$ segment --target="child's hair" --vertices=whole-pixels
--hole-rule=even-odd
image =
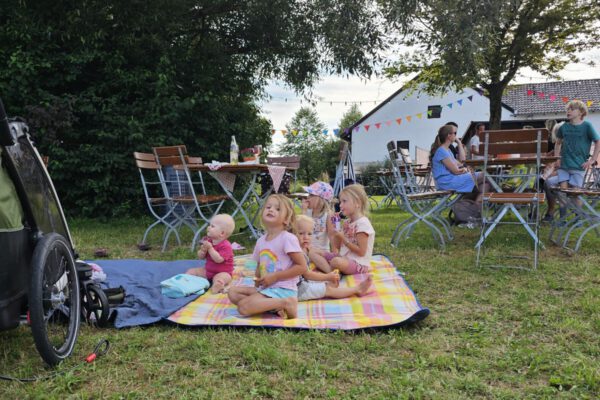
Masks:
[[[578,109],[581,113],[583,118],[587,115],[588,111],[588,109],[585,103],[584,103],[580,100],[572,100],[568,102],[566,106],[566,110],[571,109]]]
[[[299,231],[298,226],[299,228],[300,223],[306,223],[310,225],[312,227],[314,227],[314,220],[306,215],[301,214],[296,216],[295,227],[296,227],[296,231],[297,233]]]
[[[217,219],[221,221],[223,230],[225,232],[226,236],[227,237],[232,236],[231,235],[235,229],[235,222],[233,218],[228,214],[219,214],[215,216],[214,215],[213,219]]]
[[[363,215],[367,215],[369,211],[369,200],[363,185],[359,184],[353,184],[348,186],[347,186],[340,192],[340,196],[343,194],[347,195],[359,205]]]
[[[294,211],[294,207],[292,201],[283,194],[270,194],[264,204],[262,209],[263,211],[265,206],[269,199],[273,198],[277,200],[280,207],[280,211],[283,215],[284,219],[285,228],[287,231],[295,233],[295,224],[296,216]],[[261,214],[262,216],[262,210]]]
[[[317,199],[317,208],[313,210],[313,217],[319,217],[325,213],[327,214],[331,213],[332,210],[330,202],[327,201],[321,197],[317,196],[315,196]]]

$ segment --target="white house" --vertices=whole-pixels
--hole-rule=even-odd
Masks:
[[[476,89],[466,89],[461,92],[450,92],[442,96],[433,96],[418,91],[410,93],[402,88],[368,113],[349,130],[349,134],[352,147],[352,157],[355,168],[359,169],[365,164],[385,160],[387,152],[386,145],[390,140],[407,141],[410,152],[418,160],[422,150],[429,150],[439,127],[450,121],[457,123],[459,127],[459,135],[464,134],[472,122],[487,122],[489,118],[489,99]],[[565,119],[565,100],[577,98],[587,103],[590,110],[587,118],[600,132],[600,79],[588,80],[517,85],[511,86],[503,98],[502,120],[513,126],[506,127],[518,127],[531,123],[539,127],[547,119]]]

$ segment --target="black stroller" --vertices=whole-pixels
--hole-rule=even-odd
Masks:
[[[30,139],[27,125],[21,120],[8,120],[0,100],[0,326],[0,330],[13,329],[26,320],[30,323],[36,348],[45,362],[54,366],[71,354],[77,339],[80,321],[94,315],[95,319],[105,322],[109,311],[105,293],[89,279],[91,269],[84,263],[75,261],[76,257],[66,220],[54,187],[40,156]]]

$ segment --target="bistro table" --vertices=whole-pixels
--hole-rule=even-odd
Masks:
[[[258,239],[263,231],[256,225],[256,220],[260,211],[260,208],[265,200],[274,188],[276,192],[286,171],[286,166],[281,166],[261,164],[239,164],[235,165],[223,163],[213,163],[194,166],[189,170],[205,172],[212,176],[219,184],[225,193],[234,203],[236,207],[232,214],[232,218],[236,216],[238,212],[242,215],[253,237]],[[266,193],[258,193],[256,189],[258,176],[265,172],[270,174],[273,181],[273,188]],[[244,176],[245,189],[242,195],[236,198],[234,191],[237,179]],[[251,207],[256,200],[257,209],[252,213]]]

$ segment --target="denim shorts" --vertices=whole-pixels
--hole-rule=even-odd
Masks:
[[[556,186],[562,182],[568,182],[569,185],[573,187],[582,187],[584,179],[585,171],[575,170],[565,170],[558,168],[556,176],[549,177],[546,181],[549,186]]]
[[[297,297],[297,291],[295,290],[283,288],[264,288],[266,289],[259,290],[259,293],[267,297],[272,298],[280,298],[282,299],[292,297]]]

